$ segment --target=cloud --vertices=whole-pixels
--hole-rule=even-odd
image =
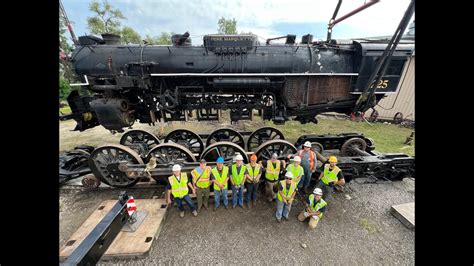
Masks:
[[[234,18],[238,21],[237,26],[238,32],[252,32],[264,38],[269,38],[287,34],[302,32],[301,25],[305,25],[304,29],[314,29],[314,32],[304,32],[319,36],[326,36],[326,29],[320,25],[326,25],[332,15],[337,4],[338,0],[243,0],[239,1],[221,0],[139,0],[123,0],[115,1],[109,0],[111,4],[122,11],[127,18],[123,25],[131,26],[142,35],[159,35],[162,31],[180,33],[190,31],[194,44],[202,44],[202,35],[217,33],[217,22],[220,17]],[[411,0],[383,0],[378,3],[343,21],[334,28],[334,36],[343,38],[393,35],[408,5]],[[77,23],[81,19],[80,27],[84,27],[86,18],[91,15],[84,0],[63,0],[67,12],[71,13],[71,19]],[[345,0],[342,4],[337,17],[344,15],[367,2],[367,0]],[[82,9],[74,10],[68,10],[69,5],[72,9],[74,5],[82,5]],[[314,28],[310,26],[314,24]]]

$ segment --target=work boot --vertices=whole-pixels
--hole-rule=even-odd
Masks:
[[[203,205],[203,208],[207,210],[208,210],[208,206],[207,205]]]
[[[254,208],[255,207],[256,207],[257,202],[255,201],[252,202]]]
[[[186,212],[182,211],[180,213],[180,218],[183,218],[185,213]]]
[[[252,203],[248,202],[246,203],[248,208],[251,209],[251,204]]]
[[[280,218],[279,220],[277,217],[277,222],[280,223],[282,222]]]
[[[191,213],[195,216],[199,215],[197,214],[199,213],[195,210]]]
[[[235,209],[236,205],[233,205],[232,208]]]
[[[238,205],[243,209],[245,209],[245,205]]]
[[[225,205],[225,209],[228,210],[228,205]]]
[[[283,215],[283,218],[287,221],[290,219],[288,217],[284,217]]]
[[[213,211],[216,211],[217,209],[217,207],[215,207],[214,206]]]
[[[197,209],[198,213],[201,209],[201,207],[198,207]]]

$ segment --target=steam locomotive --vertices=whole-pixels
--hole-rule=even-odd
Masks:
[[[350,114],[387,46],[387,42],[352,40],[313,41],[313,35],[305,35],[298,44],[295,35],[283,36],[284,42],[277,44],[270,38],[262,45],[253,34],[233,35],[204,35],[202,46],[192,46],[189,33],[172,35],[172,45],[120,45],[120,37],[112,34],[102,34],[102,38],[92,35],[79,37],[79,42],[70,58],[75,72],[81,80],[81,90],[73,90],[67,99],[73,113],[60,119],[74,119],[77,123],[75,130],[81,131],[100,125],[109,130],[121,132],[136,121],[153,124],[158,121],[184,121],[195,115],[198,121],[219,119],[220,110],[229,110],[232,121],[252,118],[253,110],[258,110],[263,119],[272,120],[278,125],[292,118],[303,123],[316,122],[315,115],[324,112],[334,112]],[[400,43],[393,54],[388,68],[376,86],[373,106],[386,95],[396,91],[406,60],[414,51],[414,43]]]

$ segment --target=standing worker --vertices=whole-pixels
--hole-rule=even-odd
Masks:
[[[187,203],[191,210],[193,215],[197,216],[198,214],[194,205],[188,193],[189,192],[188,185],[193,191],[195,194],[194,188],[190,180],[188,180],[187,174],[181,172],[181,165],[176,164],[172,167],[173,175],[168,177],[168,183],[166,196],[166,200],[167,204],[171,204],[171,199],[170,194],[172,194],[174,199],[176,200],[177,206],[180,211],[180,217],[183,218],[184,216],[184,211],[183,200]]]
[[[262,161],[262,166],[266,168],[265,175],[265,179],[266,183],[265,186],[265,193],[268,201],[270,202],[274,200],[277,196],[275,192],[274,191],[274,186],[279,184],[277,182],[279,179],[280,174],[283,168],[284,170],[286,166],[286,162],[283,160],[278,160],[278,156],[275,152],[274,154],[272,154],[271,160],[266,160]]]
[[[323,197],[324,201],[331,194],[336,186],[342,186],[346,183],[344,177],[340,168],[336,166],[337,162],[337,158],[334,156],[330,156],[328,159],[329,164],[324,164],[324,171],[320,174],[318,183],[316,186],[317,188],[321,188],[324,194]]]
[[[287,220],[290,218],[288,216],[291,209],[291,206],[296,194],[296,183],[292,181],[294,175],[290,172],[286,172],[285,176],[287,181],[281,180],[278,184],[278,197],[276,215],[276,219],[280,224],[282,216]]]
[[[313,194],[309,195],[304,203],[305,208],[298,216],[298,220],[302,222],[309,217],[309,221],[308,224],[310,229],[315,229],[318,224],[319,220],[322,218],[323,214],[326,210],[327,203],[322,199],[323,191],[319,188],[314,188]]]
[[[250,158],[250,162],[246,167],[247,172],[245,176],[246,180],[247,193],[246,196],[246,201],[248,208],[251,208],[251,200],[252,202],[253,207],[256,207],[258,186],[260,181],[261,173],[261,165],[256,163],[257,159],[257,157],[254,153]]]
[[[207,210],[208,206],[210,191],[211,180],[210,182],[211,168],[207,164],[206,160],[202,159],[200,162],[200,166],[191,171],[192,179],[193,186],[196,192],[197,200],[197,211],[199,212],[202,206]]]
[[[304,171],[304,175],[302,180],[298,186],[299,189],[304,188],[305,193],[309,193],[308,188],[310,181],[312,173],[315,172],[316,168],[317,161],[316,160],[316,156],[315,152],[311,150],[311,146],[312,146],[311,142],[307,141],[303,144],[303,149],[299,150],[297,154],[301,159],[301,166],[303,167]]]
[[[216,162],[217,166],[212,169],[212,176],[211,178],[213,183],[214,193],[215,205],[213,210],[216,211],[219,206],[220,202],[220,197],[222,197],[225,209],[228,209],[228,179],[229,181],[228,172],[229,168],[226,166],[224,166],[224,157],[219,157]]]
[[[243,159],[242,155],[238,154],[236,157],[236,163],[232,165],[231,170],[231,178],[230,178],[232,185],[232,207],[235,208],[237,204],[238,203],[241,208],[244,208],[243,201],[243,194],[245,178],[244,177],[246,171],[246,167],[243,163]]]
[[[293,183],[294,181],[297,185],[297,188],[300,189],[303,185],[301,181],[304,174],[304,170],[302,166],[300,165],[301,161],[301,159],[299,156],[295,156],[293,160],[293,163],[291,163],[286,167],[286,171],[289,172],[291,172],[293,175]]]

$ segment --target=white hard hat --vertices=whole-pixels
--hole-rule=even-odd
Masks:
[[[288,171],[287,173],[286,171],[285,177],[292,179],[294,178],[292,177],[294,177],[292,173]]]
[[[311,142],[307,141],[306,141],[303,146],[308,147],[312,147],[312,146]]]
[[[295,156],[294,158],[294,162],[301,162],[301,158],[299,156]]]
[[[313,194],[320,195],[322,196],[323,194],[322,190],[319,188],[315,188],[313,192]]]
[[[278,154],[277,153],[273,153],[272,155],[272,159],[273,158],[277,159],[278,158]]]
[[[242,155],[240,154],[237,155],[235,160],[237,161],[238,160],[242,161],[243,159]]]
[[[174,165],[173,165],[172,169],[173,173],[175,171],[181,171],[181,166],[177,164],[176,164]]]

